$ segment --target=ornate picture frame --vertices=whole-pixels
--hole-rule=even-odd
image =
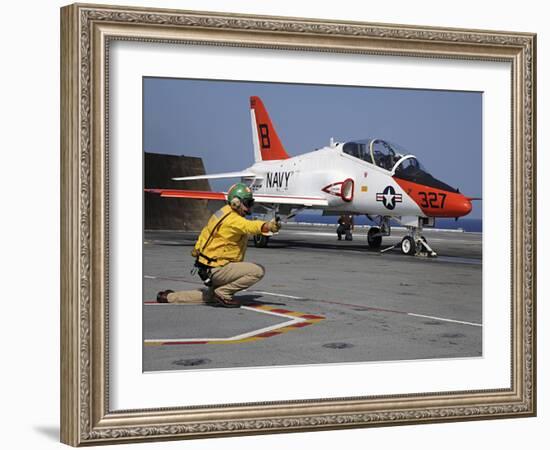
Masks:
[[[536,40],[535,34],[437,28],[260,16],[75,4],[61,9],[61,386],[61,441],[74,446],[170,439],[188,439],[223,436],[339,429],[344,428],[533,416],[536,412]],[[151,409],[114,410],[110,407],[109,300],[109,182],[109,67],[110,45],[117,40],[156,43],[318,52],[457,60],[507,62],[511,67],[511,233],[511,323],[510,386],[506,388],[321,399],[249,402],[202,406],[184,405]]]

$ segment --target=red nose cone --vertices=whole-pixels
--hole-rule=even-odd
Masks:
[[[470,200],[466,198],[465,197],[461,206],[461,214],[457,217],[464,216],[470,213],[472,209],[472,204]]]
[[[395,180],[409,197],[416,202],[424,214],[429,217],[446,217],[453,218],[465,216],[471,212],[472,208],[471,200],[458,192],[447,191],[415,183],[395,177]]]
[[[447,197],[445,201],[440,205],[442,206],[438,212],[434,211],[430,211],[434,216],[445,217],[460,217],[465,216],[471,212],[472,208],[472,204],[470,200],[466,197],[459,193],[447,193]]]

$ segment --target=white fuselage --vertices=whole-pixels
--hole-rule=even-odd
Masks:
[[[403,190],[393,178],[391,172],[342,152],[342,143],[334,145],[283,160],[258,162],[246,170],[257,175],[251,186],[255,194],[264,194],[274,196],[315,196],[325,198],[329,204],[321,209],[338,212],[390,216],[425,216],[419,206]],[[341,189],[344,182],[347,187],[346,194],[342,195]]]

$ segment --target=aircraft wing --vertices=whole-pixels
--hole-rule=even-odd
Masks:
[[[280,195],[258,194],[254,194],[255,203],[279,204],[311,207],[316,206],[318,207],[328,206],[328,202],[324,197],[301,196]],[[159,189],[145,189],[145,192],[161,195],[161,197],[172,198],[202,199],[209,200],[220,200],[225,201],[227,198],[227,192],[221,192],[202,191],[186,190]]]
[[[262,178],[255,176],[257,175],[251,172],[242,171],[240,172],[232,172],[216,174],[181,177],[172,178],[172,180],[177,181],[185,181],[196,180],[213,179],[236,178]]]
[[[204,199],[207,200],[220,200],[225,201],[227,197],[225,193],[221,192],[203,191],[182,190],[164,189],[145,189],[145,192],[156,194],[160,195],[161,197],[172,198]]]

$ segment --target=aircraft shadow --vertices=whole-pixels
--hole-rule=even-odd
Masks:
[[[255,306],[268,305],[283,306],[287,304],[283,302],[257,300],[264,297],[258,294],[246,294],[244,295],[237,295],[233,298],[237,301],[243,306]],[[209,303],[208,306],[213,307],[224,307],[216,303]]]
[[[357,240],[357,244],[355,241],[348,242],[350,241],[337,241],[333,243],[309,241],[286,240],[277,238],[277,239],[270,240],[266,250],[273,249],[291,249],[295,248],[302,249],[335,250],[343,251],[344,252],[348,250],[366,252],[374,254],[380,253],[378,249],[370,249],[365,241]],[[191,249],[195,244],[194,240],[189,237],[189,242],[175,241],[183,238],[177,237],[176,240],[167,242],[159,241],[155,241],[154,244],[160,246],[189,248]],[[254,248],[252,242],[249,243],[249,248]]]
[[[379,249],[370,249],[367,243],[359,241],[355,244],[348,241],[330,243],[324,242],[310,242],[279,239],[268,242],[268,248],[279,249],[287,248],[288,249],[296,248],[328,250],[339,250],[345,252],[346,250],[361,251],[374,253],[378,253]]]

